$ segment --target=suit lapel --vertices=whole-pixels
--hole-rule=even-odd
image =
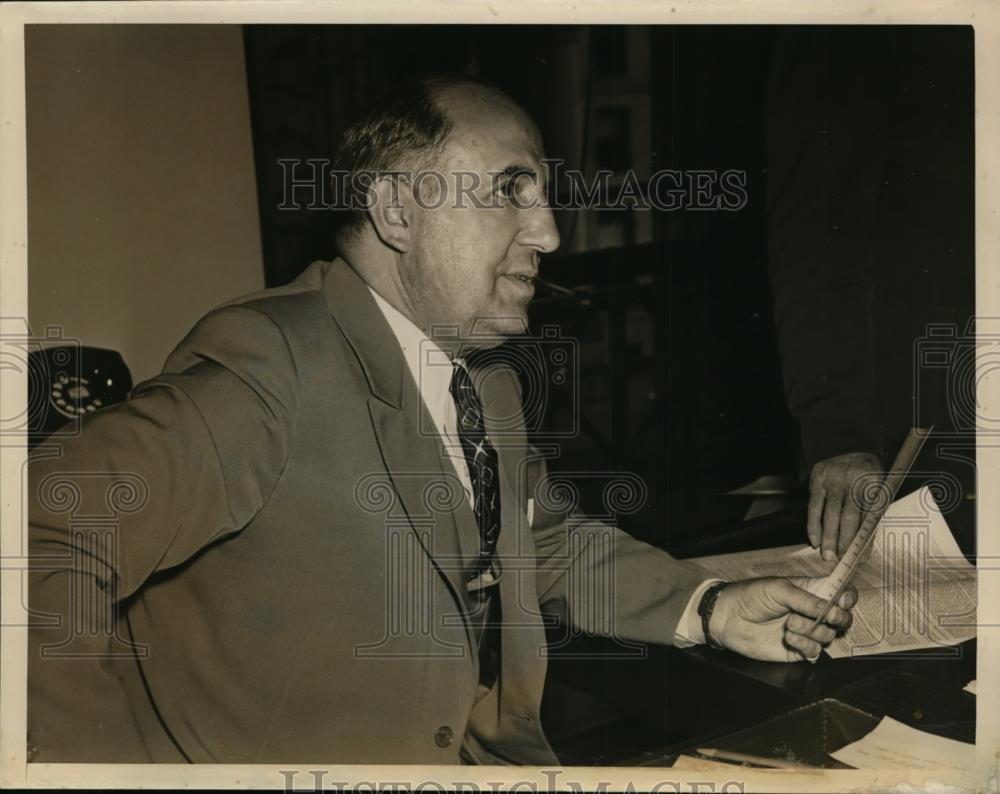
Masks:
[[[449,585],[462,609],[467,628],[471,630],[467,615],[470,605],[462,577],[463,561],[473,559],[478,549],[478,532],[474,517],[451,463],[445,459],[439,438],[426,430],[434,426],[407,367],[397,340],[362,279],[342,259],[324,264],[323,291],[334,320],[341,329],[358,358],[372,395],[368,402],[373,429],[388,475],[419,541]]]
[[[374,398],[370,398],[369,408],[376,437],[386,469],[399,496],[403,507],[421,543],[442,574],[446,576],[457,599],[466,613],[471,608],[462,574],[478,549],[478,530],[460,481],[443,455],[441,446],[435,438],[420,433],[420,422],[413,418],[426,410],[421,403],[412,409],[407,406],[408,398],[399,410]],[[414,385],[412,399],[420,401]],[[424,428],[431,418],[425,415]]]
[[[373,429],[388,474],[421,544],[448,583],[461,609],[470,640],[474,635],[469,614],[472,608],[462,572],[478,553],[479,537],[474,515],[437,437],[420,429],[434,427],[393,334],[364,283],[342,259],[323,265],[323,290],[332,315],[358,357],[371,393],[368,403]],[[505,716],[502,731],[504,739],[521,748],[538,744],[540,758],[552,753],[539,743],[538,711],[545,677],[545,633],[538,610],[533,539],[528,524],[519,464],[527,450],[523,427],[510,428],[509,417],[521,415],[515,394],[499,396],[481,392],[487,432],[498,451],[501,483],[501,531],[497,546],[504,572],[500,583],[504,625],[502,630],[501,705],[503,712],[529,718],[526,723]],[[492,417],[507,418],[499,424]],[[475,642],[471,642],[476,660]]]

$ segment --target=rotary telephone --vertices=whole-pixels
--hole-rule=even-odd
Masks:
[[[28,426],[29,446],[34,446],[51,435],[75,434],[80,418],[121,401],[127,397],[133,385],[130,371],[119,353],[113,350],[78,346],[57,346],[33,350],[29,354],[29,396]]]

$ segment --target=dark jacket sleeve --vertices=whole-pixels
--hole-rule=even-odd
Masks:
[[[857,52],[841,52],[826,30],[807,31],[797,28],[777,33],[768,91],[767,164],[769,262],[777,333],[788,407],[799,424],[806,469],[822,459],[852,451],[882,452],[882,433],[876,372],[875,331],[878,218],[887,129],[885,105],[874,86],[882,75],[866,41],[855,41]]]
[[[265,503],[284,467],[295,419],[297,394],[295,365],[283,334],[264,313],[238,305],[217,311],[204,318],[169,358],[162,374],[137,386],[128,401],[93,414],[83,424],[79,435],[42,448],[29,466],[29,607],[31,614],[29,673],[29,730],[38,746],[63,749],[61,761],[85,755],[87,745],[106,746],[110,735],[133,741],[112,659],[131,651],[119,614],[119,607],[154,577],[184,564],[209,544],[241,529]]]

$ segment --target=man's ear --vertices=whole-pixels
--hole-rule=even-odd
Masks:
[[[385,175],[371,186],[372,205],[369,210],[369,216],[379,238],[384,244],[400,253],[408,251],[412,243],[413,223],[413,202],[408,183],[400,177]]]

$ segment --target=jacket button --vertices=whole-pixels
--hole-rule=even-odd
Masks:
[[[446,748],[450,746],[453,740],[453,731],[449,726],[445,725],[438,728],[434,736],[435,744],[441,748]]]
[[[33,762],[37,758],[38,754],[38,749],[36,745],[30,743],[27,744],[26,753],[27,762]]]

